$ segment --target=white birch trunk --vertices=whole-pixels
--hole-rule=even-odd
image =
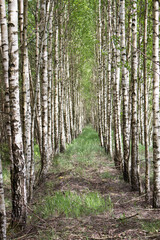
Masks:
[[[37,0],[36,11],[35,19],[36,21],[36,54],[35,58],[36,64],[36,78],[34,102],[32,109],[31,129],[31,154],[32,152],[31,159],[30,176],[29,193],[29,200],[31,200],[33,196],[33,188],[35,180],[35,173],[34,156],[34,139],[35,125],[36,107],[37,103],[38,93],[40,87],[39,70],[40,66],[39,59],[40,54],[39,51],[39,34],[38,17],[38,12],[40,4],[39,0]],[[40,153],[41,153],[41,146],[39,143]]]
[[[44,34],[43,42],[42,59],[42,90],[41,94],[42,104],[42,146],[41,165],[41,178],[45,177],[48,171],[50,159],[49,160],[48,145],[48,51],[47,46],[48,48],[47,32],[47,28],[46,28]],[[44,31],[44,27],[46,23],[48,11],[47,10],[48,4],[46,7],[46,0],[43,0],[41,4],[41,15],[42,21],[41,32],[43,32]],[[50,4],[50,2],[47,3]]]
[[[59,113],[58,94],[58,88],[59,70],[59,33],[58,18],[58,14],[56,9],[55,24],[55,63],[54,80],[54,86],[55,86],[54,90],[55,95],[54,96],[54,124],[55,142],[55,154],[58,154],[59,152],[59,130],[58,117]]]
[[[138,138],[137,133],[137,71],[138,67],[137,62],[138,62],[137,55],[137,1],[135,0],[133,2],[133,9],[132,28],[132,73],[131,77],[132,85],[132,118],[131,127],[132,135],[131,154],[131,186],[133,190],[139,190],[138,175],[137,160],[138,162],[138,149],[137,142]]]
[[[145,10],[144,27],[144,51],[143,49],[144,57],[144,66],[143,70],[144,80],[144,131],[145,149],[145,164],[146,162],[145,169],[145,185],[146,201],[149,201],[150,197],[149,198],[150,188],[150,168],[149,155],[149,151],[148,134],[148,122],[149,124],[148,117],[148,92],[147,75],[147,37],[147,31],[148,13],[148,0],[145,0]]]
[[[49,31],[48,48],[48,147],[49,157],[50,159],[53,155],[52,140],[52,120],[53,122],[52,113],[52,90],[53,72],[53,66],[52,62],[53,52],[53,11],[54,5],[51,10],[49,21]]]
[[[12,141],[13,161],[13,165],[11,174],[12,188],[12,223],[15,225],[25,226],[26,222],[27,211],[26,182],[26,174],[25,161],[23,151],[22,130],[21,126],[20,113],[19,88],[19,58],[18,49],[19,51],[18,42],[18,4],[17,0],[9,0],[8,3],[9,25],[9,47],[10,45],[9,54],[10,57],[9,62],[9,79],[10,97],[11,121]]]
[[[129,182],[129,154],[130,150],[129,143],[129,76],[128,71],[126,67],[126,60],[127,62],[126,53],[126,44],[125,37],[126,39],[125,30],[125,0],[121,0],[120,3],[120,14],[121,34],[121,51],[122,71],[122,84],[123,104],[123,132],[122,130],[123,136],[123,160],[124,158],[123,167],[123,176],[125,181]]]
[[[64,123],[64,78],[65,80],[64,73],[65,75],[64,66],[64,61],[65,57],[64,50],[64,29],[63,31],[64,25],[64,19],[62,15],[63,14],[62,7],[63,9],[62,1],[61,4],[61,10],[62,12],[60,18],[60,22],[61,26],[60,27],[60,83],[59,87],[60,86],[59,90],[60,94],[60,99],[59,103],[60,107],[59,106],[60,112],[59,116],[60,120],[59,122],[60,136],[60,152],[64,152],[66,148],[65,143]]]
[[[69,108],[70,110],[70,106],[69,97],[70,99],[69,92],[69,83],[70,85],[69,81],[70,77],[69,66],[69,58],[68,53],[67,51],[66,62],[66,72],[67,70],[66,75],[67,76],[66,83],[66,141],[68,144],[71,143],[71,129],[70,116],[69,112],[70,114]]]
[[[112,158],[112,129],[111,131],[112,117],[111,112],[112,108],[111,91],[111,35],[112,31],[111,26],[111,1],[109,0],[108,3],[108,28],[107,33],[108,49],[108,60],[107,77],[107,111],[107,128],[108,126],[107,132],[108,136],[107,137],[107,146],[106,150],[107,154],[109,154]]]
[[[24,153],[26,164],[26,176],[27,190],[29,189],[30,179],[31,156],[31,102],[30,83],[29,64],[28,50],[27,43],[27,24],[28,15],[27,17],[28,11],[28,0],[26,0],[24,3],[24,12],[23,17],[24,15],[24,21],[22,20],[23,24],[24,22],[23,28],[22,57],[22,68],[23,94],[23,137],[24,149]],[[23,1],[19,1],[21,2],[22,5],[23,3]]]
[[[101,143],[101,147],[102,146],[104,145],[103,138],[103,122],[102,124],[103,118],[103,106],[102,108],[103,97],[102,92],[103,94],[103,85],[102,78],[103,80],[102,63],[102,15],[101,11],[102,12],[101,8],[102,8],[101,4],[101,0],[99,0],[99,16],[98,25],[99,23],[98,32],[99,49],[98,52],[98,76],[99,92],[99,99],[98,103],[99,119],[99,135]]]
[[[8,76],[9,65],[8,44],[8,30],[6,12],[5,2],[4,0],[0,0],[0,11],[1,33],[1,37],[2,57],[3,73],[3,77],[5,85],[5,111],[7,115],[7,122],[6,124],[8,141],[10,158],[11,163],[13,162],[12,147],[11,129],[10,120],[10,106],[9,87],[9,74]]]
[[[0,157],[0,239],[2,240],[6,240],[6,227],[7,229],[6,224],[6,211],[5,204],[4,193],[3,180],[2,169],[1,154]],[[1,6],[1,1],[0,4],[0,9],[2,5]]]
[[[153,179],[154,183],[153,192],[153,207],[158,208],[160,208],[160,126],[159,105],[159,56],[159,1],[157,0],[153,0],[153,171],[154,175]]]

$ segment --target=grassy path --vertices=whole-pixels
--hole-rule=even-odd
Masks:
[[[97,133],[90,127],[86,127],[81,135],[69,146],[64,154],[61,154],[55,158],[45,183],[38,187],[35,192],[33,202],[29,209],[29,217],[27,229],[17,237],[12,239],[30,240],[34,239],[43,240],[67,240],[120,239],[160,239],[158,231],[160,227],[159,212],[145,209],[144,196],[139,197],[137,193],[131,191],[130,186],[124,182],[122,177],[119,172],[115,169],[114,164],[106,155],[104,151],[101,147]]]

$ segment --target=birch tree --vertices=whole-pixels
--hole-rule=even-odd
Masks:
[[[60,74],[59,91],[59,95],[60,99],[59,103],[60,107],[59,108],[60,112],[59,117],[59,121],[60,139],[60,152],[64,152],[66,147],[65,146],[65,139],[64,122],[64,83],[65,75],[64,77],[65,72],[64,67],[65,67],[64,60],[65,62],[64,44],[64,19],[63,15],[64,13],[63,8],[65,9],[64,5],[62,0],[60,3],[61,4],[60,9],[61,9],[60,18]]]
[[[106,151],[111,157],[112,155],[112,130],[111,132],[112,126],[111,128],[112,120],[112,116],[111,111],[112,107],[111,90],[111,55],[111,38],[112,34],[111,21],[111,1],[109,0],[108,3],[108,17],[107,34],[107,38],[108,46],[107,51],[108,49],[108,54],[107,65],[108,63],[107,72],[107,128],[108,126],[107,133],[107,144]]]
[[[113,96],[113,109],[114,129],[114,134],[115,148],[114,159],[116,167],[120,169],[122,166],[122,158],[121,136],[120,117],[120,99],[119,95],[120,77],[120,47],[119,43],[120,31],[119,18],[119,14],[115,15],[117,14],[119,9],[116,8],[116,2],[114,2],[112,7],[113,11],[113,22],[112,26],[113,34],[114,34],[115,31],[115,35],[113,35],[112,45],[112,71],[111,78],[112,76]]]
[[[102,57],[103,69],[103,119],[104,123],[103,130],[103,144],[105,149],[106,149],[107,143],[107,61],[106,50],[107,45],[106,36],[106,20],[107,8],[104,1],[103,0],[102,8],[103,6],[102,15],[102,26],[103,34],[102,38],[103,42],[102,49],[103,53]]]
[[[58,86],[59,68],[59,33],[58,16],[58,9],[56,5],[55,16],[55,57],[54,74],[54,131],[55,137],[54,135],[55,149],[55,154],[58,154],[59,152],[59,131],[58,116],[59,112],[58,107]],[[56,1],[56,4],[58,4],[58,1]]]
[[[149,147],[148,138],[148,96],[149,98],[148,93],[147,74],[147,31],[148,13],[148,0],[145,0],[145,7],[144,24],[144,51],[143,49],[144,57],[144,66],[143,70],[144,78],[144,130],[145,148],[145,160],[146,164],[145,177],[145,188],[146,198],[147,202],[149,200],[150,186],[150,171],[149,154],[149,150],[148,145]]]
[[[29,189],[30,179],[31,156],[31,103],[30,86],[29,65],[29,61],[27,41],[27,35],[28,15],[28,0],[24,1],[19,1],[20,9],[21,9],[20,13],[20,22],[21,22],[20,26],[23,30],[21,39],[22,49],[22,82],[23,109],[23,138],[24,152],[26,164],[26,177],[27,189]]]
[[[43,0],[41,3],[41,24],[42,22],[41,30],[41,34],[42,36],[44,30],[43,44],[42,53],[42,87],[41,85],[42,90],[41,94],[42,108],[42,146],[41,165],[41,176],[42,178],[47,175],[45,174],[48,172],[49,164],[48,142],[48,41],[47,37],[48,33],[47,32],[47,28],[45,28],[45,26],[47,18],[47,14],[49,14],[48,8],[50,4],[50,0],[47,5],[46,0]]]
[[[30,175],[29,194],[29,200],[31,200],[33,195],[33,188],[35,181],[35,170],[34,157],[34,153],[35,131],[35,124],[36,108],[37,106],[37,119],[36,117],[37,123],[40,118],[38,118],[39,109],[38,108],[38,95],[40,92],[40,62],[42,43],[40,46],[39,39],[39,24],[38,19],[39,12],[40,2],[41,1],[37,0],[36,9],[35,22],[36,28],[35,32],[36,36],[36,44],[35,63],[36,72],[35,89],[35,93],[33,97],[32,115],[31,118],[31,160]],[[42,149],[41,151],[42,147],[41,141],[39,141],[39,145],[40,153],[41,155]]]
[[[153,171],[154,175],[153,202],[153,207],[158,208],[160,207],[160,135],[159,137],[160,131],[160,127],[159,106],[159,1],[157,0],[153,0]]]
[[[134,0],[133,3],[133,9],[132,28],[132,63],[131,67],[132,71],[131,73],[132,89],[132,112],[131,131],[132,131],[131,140],[131,185],[132,189],[137,190],[139,189],[138,176],[138,170],[137,166],[138,156],[137,135],[137,67],[138,69],[137,62],[137,0]]]
[[[128,114],[129,108],[129,78],[128,71],[126,67],[126,60],[127,62],[126,53],[126,43],[125,24],[125,0],[120,0],[120,15],[121,35],[121,51],[122,71],[122,82],[123,110],[123,132],[122,130],[123,136],[123,156],[124,160],[123,175],[125,181],[129,182],[129,154],[130,150],[129,143],[129,118]]]
[[[98,10],[99,14],[98,19],[98,39],[99,43],[98,56],[98,85],[99,89],[98,96],[98,109],[99,125],[99,134],[102,147],[103,145],[103,127],[102,120],[103,122],[102,115],[102,96],[103,88],[102,81],[103,77],[102,72],[102,17],[101,8],[102,8],[101,4],[101,0],[99,0]]]
[[[53,5],[50,11],[49,24],[49,30],[48,49],[48,146],[49,158],[51,159],[54,153],[53,150],[53,146],[51,141],[55,142],[54,141],[54,139],[52,139],[52,127],[53,123],[52,123],[54,119],[52,113],[52,100],[53,100],[52,96],[52,92],[53,88],[52,89],[53,81],[53,13],[54,7]]]
[[[5,204],[4,193],[3,180],[2,169],[1,154],[0,155],[0,239],[2,240],[6,240],[6,227],[7,229],[6,222],[6,211]],[[0,6],[2,6],[1,3]]]
[[[12,198],[12,224],[17,225],[24,226],[26,222],[27,210],[26,186],[26,172],[25,161],[23,151],[22,130],[20,116],[20,112],[19,89],[19,55],[18,48],[19,50],[18,41],[18,4],[17,0],[12,0],[14,1],[8,0],[8,12],[9,20],[8,24],[9,28],[9,57],[10,55],[9,62],[9,79],[10,101],[11,125],[12,138],[12,142],[13,162],[11,174]]]
[[[13,160],[12,149],[12,141],[11,134],[10,115],[10,106],[9,87],[9,56],[8,47],[9,49],[8,42],[8,28],[7,24],[6,11],[5,2],[6,1],[2,0],[0,2],[0,13],[1,31],[1,37],[2,55],[3,73],[3,77],[5,85],[5,112],[7,116],[7,120],[6,124],[8,141],[9,150],[10,158],[11,164]]]

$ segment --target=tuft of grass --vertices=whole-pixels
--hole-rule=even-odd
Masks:
[[[114,176],[108,172],[104,172],[101,174],[101,178],[104,179],[109,179],[107,178],[111,179],[115,179],[115,176]]]
[[[56,234],[54,229],[49,229],[51,230],[41,231],[42,230],[38,231],[38,238],[36,239],[43,240],[54,240],[55,238],[55,240],[58,239],[59,239],[57,235],[58,234]]]
[[[160,227],[160,220],[154,220],[150,221],[144,221],[142,224],[143,231],[144,229],[146,232],[153,233],[157,233],[159,231]]]
[[[94,192],[79,194],[75,192],[68,191],[62,192],[58,191],[56,192],[55,192],[54,196],[49,196],[45,197],[45,198],[41,204],[39,204],[35,210],[36,214],[40,214],[41,213],[43,218],[47,218],[51,216],[64,214],[63,215],[66,217],[74,217],[76,218],[82,216],[93,214],[97,214],[101,213],[105,211],[110,211],[113,209],[113,205],[110,197],[108,196],[105,200],[98,192]]]
[[[123,175],[120,175],[119,178],[119,180],[124,180]]]
[[[124,212],[123,215],[122,213],[119,219],[119,221],[123,222],[121,223],[126,223],[127,221],[125,214]]]

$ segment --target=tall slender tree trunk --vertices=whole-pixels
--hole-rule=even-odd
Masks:
[[[66,147],[65,146],[65,141],[64,124],[64,82],[65,78],[64,73],[65,75],[64,64],[65,57],[64,50],[64,29],[63,31],[64,25],[64,19],[62,15],[63,13],[62,8],[63,10],[62,0],[61,2],[61,7],[60,24],[61,24],[60,29],[60,90],[59,88],[60,94],[60,99],[59,103],[60,107],[59,106],[60,112],[60,119],[59,123],[60,133],[60,152],[64,152]]]
[[[143,102],[142,97],[143,85],[141,84],[142,72],[141,67],[140,69],[141,63],[140,53],[138,50],[137,55],[137,61],[138,65],[137,70],[137,175],[139,187],[139,193],[140,195],[143,191],[140,176],[140,161],[138,151],[139,153],[139,145],[138,145],[140,138],[143,142],[143,128],[142,124],[143,120],[143,112],[142,108]],[[139,30],[138,45],[138,49],[141,49],[141,40],[142,30],[140,18],[139,19]],[[142,146],[144,144],[141,142]]]
[[[58,10],[56,7],[55,18],[55,63],[54,80],[54,99],[54,124],[55,142],[55,154],[58,154],[59,152],[59,131],[58,116],[59,112],[58,99],[58,88],[59,70],[59,33],[58,16]],[[57,3],[58,5],[58,0]]]
[[[53,66],[52,62],[53,50],[53,11],[54,5],[51,10],[49,21],[49,31],[48,48],[48,146],[49,158],[50,160],[53,155],[52,140],[52,123],[54,119],[52,117],[52,91],[53,73]]]
[[[48,145],[48,98],[47,100],[48,96],[48,42],[47,35],[48,37],[47,29],[46,27],[44,34],[43,42],[42,59],[42,87],[41,85],[42,91],[41,97],[42,101],[42,146],[41,165],[41,178],[45,177],[45,176],[48,171],[50,159],[49,160]],[[50,2],[46,3],[46,0],[43,0],[41,4],[41,9],[42,25],[41,32],[43,32],[46,22],[47,18],[47,14],[49,14],[49,12],[47,8],[49,7]]]
[[[17,0],[9,0],[8,3],[9,27],[9,47],[10,45],[9,54],[9,77],[10,99],[11,125],[12,139],[13,163],[11,174],[12,204],[12,223],[15,225],[23,226],[26,224],[27,208],[26,185],[26,172],[25,161],[23,151],[22,130],[21,125],[20,112],[19,89],[19,69],[18,36],[18,4]]]
[[[27,190],[29,189],[30,179],[31,156],[31,101],[30,86],[30,82],[29,63],[28,51],[27,42],[27,29],[28,15],[27,17],[28,11],[28,0],[24,1],[24,17],[23,34],[23,38],[22,47],[23,45],[22,52],[22,70],[23,90],[23,137],[24,149],[24,153],[26,164],[26,176]]]
[[[41,49],[40,51],[39,46],[40,46],[39,41],[39,33],[38,16],[38,11],[40,6],[40,2],[41,1],[37,0],[36,9],[36,13],[35,17],[36,23],[36,54],[35,58],[36,62],[36,76],[35,93],[33,103],[31,121],[31,158],[30,175],[29,193],[29,200],[31,200],[33,196],[33,188],[35,180],[35,173],[34,156],[34,142],[35,124],[36,108],[37,106],[38,92],[40,88],[40,79],[39,75],[40,63],[39,58]],[[43,144],[39,144],[40,152],[41,154],[41,145]],[[38,110],[37,111],[38,113]]]
[[[114,159],[116,167],[120,169],[122,166],[122,151],[121,140],[120,113],[120,99],[119,95],[120,77],[120,48],[119,43],[115,43],[115,41],[113,37],[112,46],[113,44],[112,50],[112,72],[111,77],[112,75],[113,93],[113,105],[114,125],[114,132],[115,148]],[[120,35],[119,14],[116,15],[117,12],[118,14],[118,9],[116,7],[116,2],[114,2],[113,5],[113,25],[112,23],[113,32],[115,32],[116,33],[115,37],[117,40],[120,36]]]
[[[2,59],[4,76],[5,90],[5,111],[7,114],[7,133],[9,148],[10,156],[11,164],[13,160],[12,151],[12,142],[11,135],[10,118],[10,114],[9,116],[10,111],[9,92],[9,81],[8,74],[9,66],[8,47],[8,35],[7,22],[6,15],[5,0],[0,0],[0,18],[1,26],[0,31],[1,39],[0,44],[2,47],[1,52],[2,50]],[[0,156],[0,239],[5,240],[6,240],[6,212],[4,196],[3,179],[2,170],[1,153]]]
[[[132,72],[131,76],[132,86],[132,120],[131,124],[132,136],[131,157],[131,186],[133,190],[139,190],[138,175],[137,160],[138,162],[138,149],[137,142],[138,138],[137,133],[137,67],[138,69],[137,62],[137,0],[134,0],[133,3],[133,9],[132,28]]]
[[[2,240],[6,240],[6,227],[7,229],[6,224],[6,211],[5,204],[4,193],[3,180],[2,169],[1,154],[0,155],[0,239]],[[0,3],[0,9],[1,7],[1,1]]]
[[[116,11],[116,1],[112,1],[112,13],[113,17],[112,24],[112,31],[113,35],[112,44],[112,56],[111,73],[111,78],[112,86],[113,92],[112,90],[113,98],[113,112],[114,130],[114,148],[115,150],[114,155],[114,159],[115,165],[118,169],[120,166],[118,157],[118,133],[117,128],[118,130],[117,123],[117,104],[116,99],[117,91],[116,93],[117,88],[117,84],[116,79],[117,81],[116,71],[117,67],[119,71],[119,66],[117,66],[116,58],[117,52],[115,40],[117,36],[116,35],[116,18],[117,20]]]
[[[99,126],[99,135],[101,143],[101,146],[103,146],[103,125],[102,120],[103,122],[102,115],[102,99],[103,85],[102,81],[103,77],[102,68],[102,15],[101,11],[102,12],[101,0],[99,0],[98,10],[99,14],[98,19],[98,39],[99,43],[98,56],[98,108]]]
[[[69,119],[70,123],[71,136],[71,140],[75,139],[74,138],[73,123],[73,113],[72,108],[73,110],[72,104],[73,106],[72,101],[72,97],[71,86],[71,82],[69,82],[68,97],[69,95],[69,117],[70,121]]]
[[[103,115],[104,119],[103,133],[103,143],[105,150],[107,146],[107,58],[106,54],[104,54],[102,55],[103,71]],[[106,47],[107,43],[106,38],[106,7],[104,1],[103,2],[102,20],[103,36],[103,52],[105,53],[107,51]]]
[[[42,19],[39,17],[40,1],[41,0],[37,0],[36,11],[35,19],[36,21],[36,54],[35,58],[36,62],[36,82],[35,95],[33,111],[32,124],[32,137],[34,134],[34,126],[36,126],[36,132],[37,132],[39,147],[39,149],[42,156],[42,120],[41,97],[40,77],[40,69],[42,62],[42,56],[43,42],[45,27],[42,32],[41,30],[40,32],[40,23],[42,24],[43,19]],[[36,119],[36,125],[35,124],[35,117]],[[39,21],[39,18],[41,19]]]
[[[149,155],[149,151],[148,134],[148,92],[147,75],[147,31],[148,13],[148,0],[145,0],[145,11],[144,28],[144,51],[143,49],[144,57],[144,62],[143,60],[144,66],[143,70],[144,78],[144,130],[145,148],[145,161],[146,165],[145,170],[145,185],[146,201],[149,201],[150,185],[150,170]]]
[[[65,94],[66,92],[66,108],[64,109],[66,109],[65,113],[66,111],[66,116],[65,120],[66,119],[65,123],[66,129],[66,142],[67,144],[71,143],[71,129],[70,114],[70,98],[69,93],[70,85],[69,87],[70,82],[69,81],[70,77],[69,66],[69,59],[68,52],[67,50],[66,59],[66,84],[65,82],[66,89]]]
[[[154,175],[153,182],[154,180],[153,195],[153,207],[158,208],[160,208],[160,127],[159,106],[159,1],[157,0],[153,0],[153,171]]]
[[[112,158],[112,126],[111,128],[112,122],[112,113],[111,115],[112,110],[112,106],[111,91],[111,35],[112,31],[111,26],[111,1],[109,0],[108,3],[108,19],[107,34],[108,40],[107,38],[108,44],[108,60],[107,77],[107,128],[108,126],[107,132],[108,136],[107,137],[107,145],[106,150],[107,154],[109,154]]]
[[[132,5],[131,5],[128,12],[128,26],[127,30],[128,34],[126,32],[127,36],[127,50],[126,52],[127,56],[127,63],[130,67],[131,65],[131,52],[132,42],[131,44],[132,40]],[[128,118],[129,122],[128,120],[129,134],[129,145],[130,147],[131,137],[131,117],[132,101],[132,85],[131,81],[129,81],[131,77],[130,78],[131,73],[132,72],[128,70],[127,73],[127,78],[129,83],[128,87],[129,97],[128,102],[129,100],[128,107]]]
[[[1,31],[1,37],[2,55],[3,72],[5,87],[5,111],[7,115],[7,124],[6,122],[7,132],[8,142],[10,159],[11,163],[13,162],[12,145],[11,131],[10,118],[10,106],[9,87],[9,77],[8,73],[9,69],[9,56],[8,47],[9,49],[8,42],[8,28],[7,24],[6,11],[5,2],[4,0],[0,0],[0,13]]]
[[[126,60],[127,62],[126,53],[126,42],[125,37],[126,39],[125,30],[125,0],[120,0],[120,14],[121,34],[121,51],[122,71],[122,84],[123,104],[123,132],[122,130],[123,136],[123,160],[124,158],[123,174],[124,180],[127,182],[129,182],[129,155],[130,151],[129,142],[129,115],[128,117],[129,111],[129,76],[128,71],[126,67]]]

